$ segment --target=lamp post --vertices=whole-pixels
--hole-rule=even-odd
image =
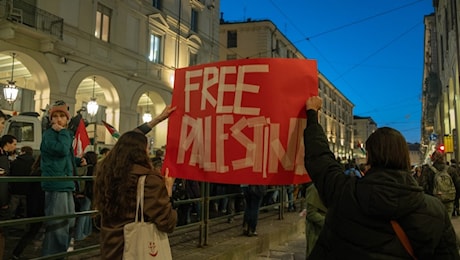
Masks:
[[[143,122],[146,123],[151,121],[152,119],[152,115],[149,110],[148,107],[150,99],[149,97],[149,93],[147,91],[147,95],[146,112],[144,114],[142,118],[143,118]]]
[[[91,117],[92,119],[94,116],[94,123],[93,121],[94,127],[93,144],[94,152],[97,152],[97,148],[96,150],[97,144],[97,118],[95,117],[97,114],[99,105],[98,104],[96,100],[95,93],[95,81],[96,77],[94,75],[93,79],[93,83],[92,96],[90,99],[90,100],[87,105],[87,109],[88,113]]]
[[[88,114],[92,117],[96,115],[97,114],[99,105],[98,104],[96,100],[95,93],[95,81],[96,77],[94,75],[93,79],[93,83],[92,98],[91,96],[89,103],[88,101],[87,108]]]
[[[3,91],[5,99],[11,104],[14,103],[17,98],[18,93],[18,89],[15,84],[15,81],[13,80],[14,70],[14,65],[16,53],[12,53],[12,64],[11,75],[11,79],[6,81],[8,83],[5,87],[4,85]]]

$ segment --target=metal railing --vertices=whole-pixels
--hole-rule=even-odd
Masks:
[[[242,197],[242,193],[236,193],[212,196],[210,194],[210,183],[200,182],[201,197],[192,199],[177,200],[174,204],[177,209],[182,205],[189,205],[193,203],[198,203],[200,207],[199,218],[183,225],[177,226],[174,232],[171,236],[179,235],[192,230],[198,231],[198,247],[203,247],[208,245],[209,235],[209,231],[211,226],[222,222],[222,219],[227,219],[244,214],[242,210],[220,215],[218,214],[212,214],[210,204],[217,200],[224,199],[235,199],[238,197]],[[87,215],[95,216],[99,213],[96,209],[72,214],[53,216],[34,217],[28,218],[12,219],[0,221],[0,227],[10,227],[19,226],[32,223],[63,219],[69,219]],[[5,182],[11,183],[14,182],[31,182],[54,181],[93,181],[94,177],[89,176],[45,177],[12,177],[4,176],[0,178],[0,183]],[[279,202],[263,206],[260,209],[261,211],[278,207],[278,219],[283,219],[285,204],[290,202],[285,200],[286,190],[286,186],[277,186],[267,190],[267,193],[275,192],[279,192]],[[64,257],[79,255],[92,252],[99,253],[95,251],[100,249],[100,243],[77,249],[73,251],[35,258],[32,259],[58,259]],[[295,203],[299,202],[295,197],[290,203]],[[303,203],[303,199],[300,198],[300,203]]]

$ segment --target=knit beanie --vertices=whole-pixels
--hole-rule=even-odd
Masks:
[[[51,121],[53,113],[60,111],[65,113],[68,120],[69,120],[71,116],[70,117],[69,108],[65,102],[61,100],[58,100],[53,104],[49,110],[49,118]]]

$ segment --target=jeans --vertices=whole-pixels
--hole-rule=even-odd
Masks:
[[[92,220],[90,215],[85,216],[77,217],[76,221],[75,232],[75,240],[82,240],[84,239],[92,233]],[[82,197],[76,198],[77,202],[78,203],[80,207],[80,211],[87,211],[91,209],[91,200],[87,197],[86,196]]]
[[[71,237],[69,232],[75,223],[75,218],[69,218],[67,219],[62,219],[47,221],[44,223],[46,228],[42,248],[42,253],[44,256],[63,252],[66,252],[69,246]],[[71,191],[60,192],[58,191],[53,192],[45,191],[45,216],[54,216],[71,214],[75,214],[75,208],[73,194]]]
[[[10,212],[10,217],[13,218],[16,216],[17,211],[20,206],[22,206],[22,210],[24,210],[23,214],[20,216],[24,217],[27,216],[28,212],[27,214],[26,209],[27,205],[26,195],[20,195],[12,194],[10,198],[9,208]]]
[[[34,222],[36,223],[31,223],[28,230],[21,238],[17,244],[13,251],[13,255],[17,257],[21,257],[20,256],[26,247],[27,245],[31,244],[31,241],[36,237],[39,232],[42,225],[42,223],[40,222]]]
[[[263,195],[264,194],[259,194],[253,191],[252,187],[242,187],[243,192],[246,203],[246,206],[244,212],[244,223],[242,224],[247,224],[249,233],[250,232],[255,232],[258,220],[259,210],[262,201]]]
[[[294,185],[288,185],[287,187],[286,185],[287,198],[288,202],[288,206],[289,210],[295,209],[294,208],[294,196],[293,198],[294,192],[293,194],[294,190]]]

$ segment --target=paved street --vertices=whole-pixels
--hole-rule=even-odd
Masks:
[[[198,247],[198,239],[199,233],[196,229],[191,231],[177,230],[169,236],[173,257],[175,260],[210,259],[254,259],[259,252],[268,250],[270,245],[287,244],[283,242],[291,240],[300,241],[298,234],[304,230],[304,220],[295,212],[286,212],[284,220],[278,220],[277,211],[273,210],[267,212],[260,212],[258,230],[259,236],[255,237],[242,236],[242,215],[236,216],[234,222],[228,224],[226,219],[218,220],[212,220],[212,224],[209,231],[209,240],[207,245],[203,247]],[[9,228],[6,244],[6,259],[9,259],[11,252],[24,231],[24,227]],[[36,240],[27,247],[23,255],[24,259],[37,258],[40,254],[41,241]],[[94,232],[91,236],[82,241],[76,241],[75,246],[75,250],[94,245],[99,242],[99,233]],[[89,259],[99,259],[99,252],[97,250],[77,256],[72,256],[68,258],[72,260]],[[302,246],[298,245],[295,249],[282,249],[290,252],[296,250],[301,250]],[[269,253],[275,256],[275,251]],[[272,250],[277,250],[275,245]],[[295,259],[303,259],[306,257],[300,258]]]
[[[306,257],[306,251],[305,253],[306,246],[305,233],[299,234],[291,240],[283,242],[277,246],[271,247],[269,251],[264,252],[258,255],[257,260],[268,259],[274,259],[289,260],[300,259],[304,260]]]
[[[210,240],[208,245],[202,248],[197,247],[197,232],[174,232],[170,237],[173,255],[175,260],[201,259],[251,259],[260,260],[264,259],[278,260],[305,259],[305,251],[306,243],[304,231],[304,219],[294,212],[285,214],[285,219],[280,221],[273,212],[260,214],[259,237],[250,237],[242,236],[241,231],[241,216],[237,216],[234,222],[230,224],[225,222],[219,224],[212,227],[210,231]],[[39,253],[40,244],[36,241],[28,247],[24,256],[26,260],[32,257],[37,257]],[[77,244],[76,248],[92,245],[98,241],[98,234],[94,233],[91,237],[82,241]],[[97,251],[79,256],[75,256],[68,258],[73,260],[84,259],[98,259]],[[452,222],[458,238],[460,234],[460,217],[453,217]],[[7,251],[11,250],[15,240],[19,238],[12,233],[7,242]]]
[[[302,231],[302,233],[297,235],[296,237],[277,246],[270,247],[270,250],[258,255],[257,260],[267,259],[296,260],[301,259],[305,259],[305,252],[306,244],[305,235]],[[452,223],[457,235],[457,239],[459,246],[460,251],[460,216],[452,217]]]

